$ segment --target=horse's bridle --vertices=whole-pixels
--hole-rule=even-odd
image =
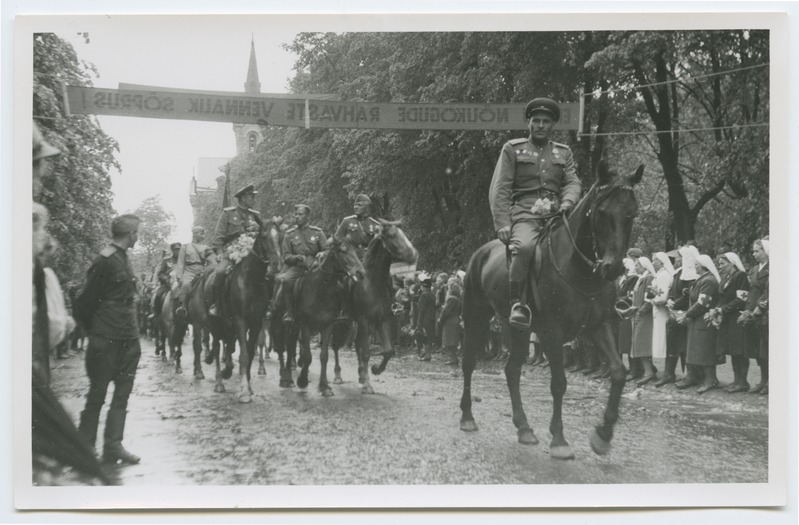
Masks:
[[[340,244],[340,242],[333,245],[328,251],[319,267],[320,272],[328,275],[339,276],[351,277],[350,272],[345,269],[343,264],[340,264],[344,270],[343,272],[330,271],[324,270],[324,264],[331,255],[334,249],[336,249]]]

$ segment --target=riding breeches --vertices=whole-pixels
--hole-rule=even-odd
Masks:
[[[286,270],[278,274],[275,278],[275,285],[273,294],[272,307],[274,310],[281,304],[286,306],[285,302],[291,292],[291,288],[296,280],[303,276],[307,271],[306,269],[300,266],[289,266]]]
[[[525,282],[529,276],[530,263],[533,257],[536,243],[543,225],[543,222],[539,220],[528,220],[514,223],[511,228],[511,235],[509,247],[513,255],[510,270],[510,280],[514,282]]]
[[[177,294],[180,305],[186,307],[191,284],[198,275],[202,274],[204,269],[202,265],[188,266],[181,277]]]

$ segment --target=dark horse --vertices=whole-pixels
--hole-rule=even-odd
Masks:
[[[372,367],[372,373],[378,375],[382,373],[394,353],[391,337],[391,325],[394,315],[392,309],[394,298],[390,269],[392,263],[399,262],[414,264],[417,258],[417,252],[400,227],[401,222],[380,220],[382,232],[370,242],[364,260],[365,278],[355,285],[353,292],[353,314],[357,326],[355,340],[359,364],[359,381],[362,385],[362,393],[372,394],[374,391],[370,383],[369,364],[371,353],[369,338],[373,329],[379,332],[382,345],[381,363]]]
[[[297,381],[298,387],[305,388],[308,384],[308,370],[312,360],[310,340],[313,333],[320,332],[320,359],[321,369],[318,387],[323,396],[330,396],[334,393],[327,382],[328,349],[330,344],[333,326],[342,308],[345,297],[342,291],[343,280],[350,277],[357,281],[361,279],[365,272],[354,246],[346,239],[338,239],[332,238],[330,246],[319,262],[315,262],[311,269],[295,281],[294,286],[286,292],[293,293],[295,327],[285,327],[285,347],[277,345],[279,354],[281,374],[280,386],[290,386],[292,382],[290,364],[297,336],[300,344],[300,356],[297,362],[300,372]],[[284,350],[288,350],[286,359],[284,362]],[[334,341],[335,350],[340,342]]]
[[[187,328],[186,319],[176,315],[175,310],[179,306],[174,295],[174,290],[168,290],[164,296],[160,315],[159,316],[159,330],[160,336],[166,344],[163,351],[162,356],[163,361],[167,361],[167,349],[168,347],[169,360],[175,362],[175,373],[178,374],[182,373],[181,360],[182,349],[181,348]]]
[[[550,362],[553,409],[550,431],[553,437],[550,447],[551,457],[558,459],[574,459],[574,453],[564,437],[561,413],[566,384],[563,362],[562,345],[579,334],[590,339],[605,354],[611,370],[611,388],[603,422],[591,433],[590,442],[595,454],[606,454],[609,450],[625,379],[624,367],[617,352],[611,325],[614,314],[615,289],[612,281],[624,271],[622,261],[628,246],[633,220],[638,211],[633,188],[643,177],[643,165],[632,176],[614,176],[602,162],[598,180],[581,200],[566,221],[554,219],[541,235],[541,267],[537,274],[540,310],[534,318],[534,326]],[[465,328],[463,365],[464,385],[460,406],[462,413],[460,428],[464,431],[476,431],[477,427],[472,414],[471,380],[478,352],[485,347],[489,321],[495,313],[503,319],[509,316],[508,274],[505,245],[496,240],[481,246],[470,259],[464,285],[463,319]],[[519,390],[521,367],[529,350],[529,332],[511,328],[511,352],[505,371],[519,443],[538,444],[537,439],[526,418]]]
[[[252,362],[254,358],[257,341],[274,283],[274,277],[278,272],[282,263],[278,228],[272,221],[268,221],[258,230],[251,251],[229,271],[225,279],[221,304],[222,316],[221,320],[208,315],[205,307],[195,326],[195,356],[199,355],[201,346],[196,339],[201,332],[200,325],[204,316],[214,338],[214,358],[216,362],[216,381],[215,392],[224,392],[222,378],[229,378],[232,373],[232,356],[237,341],[240,349],[239,362],[240,387],[238,397],[240,402],[247,403],[252,401],[252,390],[250,384]],[[220,359],[217,338],[224,342],[225,361],[226,365],[224,372],[220,372]],[[202,289],[206,305],[210,307],[210,282],[196,288]]]

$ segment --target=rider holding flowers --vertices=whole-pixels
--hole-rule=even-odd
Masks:
[[[528,103],[525,109],[525,117],[528,121],[529,137],[511,140],[504,144],[495,168],[489,192],[489,201],[498,238],[509,247],[512,257],[510,269],[510,324],[518,328],[529,329],[532,315],[524,297],[532,258],[539,233],[548,217],[559,212],[565,212],[571,209],[580,196],[581,184],[577,176],[572,153],[568,146],[550,140],[555,124],[560,119],[560,109],[557,103],[548,98],[536,98]]]

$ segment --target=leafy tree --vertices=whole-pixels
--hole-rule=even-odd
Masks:
[[[110,169],[120,169],[114,154],[118,149],[117,143],[103,131],[95,117],[77,115],[65,116],[62,95],[62,84],[91,86],[91,75],[98,75],[94,66],[79,59],[71,45],[52,33],[41,33],[33,35],[33,117],[47,141],[59,149],[62,154],[49,160],[51,177],[45,180],[39,201],[49,209],[51,218],[48,229],[61,245],[55,259],[55,269],[63,281],[82,280],[90,263],[110,235],[110,222],[113,215],[111,185],[109,174]]]
[[[138,242],[134,250],[144,253],[144,268],[136,268],[138,272],[146,271],[161,260],[161,251],[168,248],[168,240],[174,228],[174,215],[163,208],[159,194],[144,200],[133,212],[142,222],[139,229]]]

